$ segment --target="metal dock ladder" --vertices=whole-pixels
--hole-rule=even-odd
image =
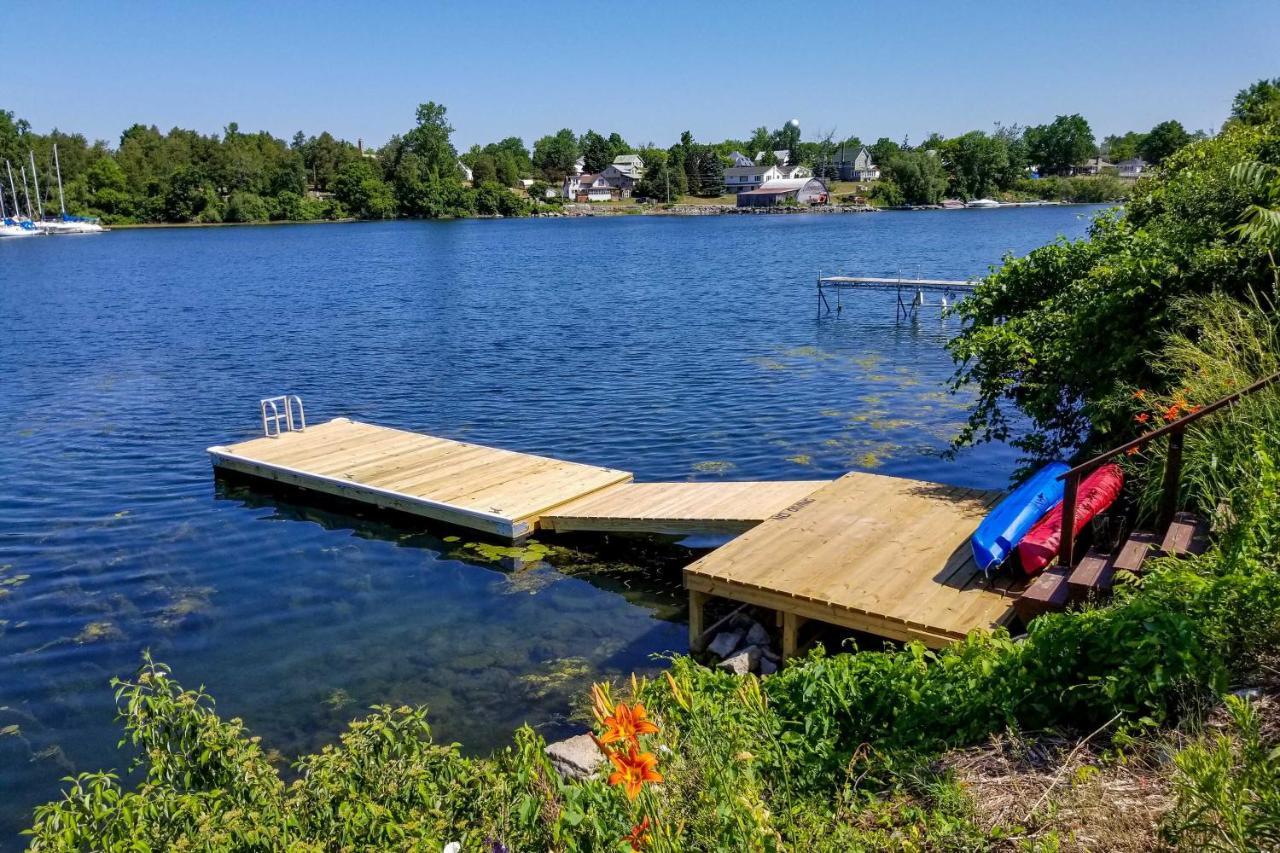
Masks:
[[[306,429],[305,413],[301,397],[296,395],[282,395],[260,400],[261,416],[264,436],[277,438],[285,431],[300,431]],[[294,406],[296,402],[297,415],[295,420]]]

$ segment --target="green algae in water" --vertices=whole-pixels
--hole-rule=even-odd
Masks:
[[[807,466],[812,465],[812,457],[807,454],[799,454],[787,457],[786,457],[788,461],[798,465]]]
[[[782,351],[782,355],[786,357],[800,359],[810,359],[820,361],[828,361],[837,357],[833,354],[815,346],[807,345],[787,349]]]
[[[592,667],[586,659],[579,657],[570,657],[558,660],[545,662],[549,665],[546,670],[524,674],[519,680],[529,694],[535,699],[542,699],[555,695],[569,692],[568,688],[580,683],[584,692],[592,677]]]
[[[891,431],[901,429],[905,427],[912,426],[914,422],[908,419],[878,418],[867,422],[869,427],[877,431]]]
[[[750,359],[751,362],[766,370],[773,371],[783,371],[788,369],[788,366],[773,359],[760,357]]]
[[[505,545],[483,542],[468,542],[463,545],[463,550],[489,562],[499,562],[505,559],[510,559],[525,562],[536,562],[545,560],[552,556],[556,553],[557,547],[534,541],[523,545]]]
[[[124,635],[114,623],[106,621],[88,623],[77,636],[75,641],[79,644],[120,640]]]
[[[852,358],[853,363],[865,370],[872,370],[879,366],[883,361],[883,356],[876,354],[869,354],[865,356]]]
[[[323,704],[334,710],[339,710],[353,703],[353,699],[349,693],[343,689],[339,688],[334,690],[323,700]]]
[[[824,409],[819,414],[825,417],[843,417],[845,413],[838,409]]]
[[[880,467],[884,462],[875,452],[869,451],[855,459],[858,466],[865,468],[875,468]]]
[[[566,576],[552,569],[526,569],[514,572],[506,576],[507,592],[534,595],[544,590],[554,584],[566,578]]]
[[[695,463],[692,466],[693,470],[700,473],[719,474],[723,474],[732,470],[737,466],[733,462],[721,460],[708,460]]]

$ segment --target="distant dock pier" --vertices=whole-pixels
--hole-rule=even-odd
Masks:
[[[925,303],[925,292],[939,292],[943,294],[938,302],[944,311],[950,302],[964,294],[970,293],[978,286],[975,280],[924,279],[892,278],[836,275],[824,276],[820,274],[817,279],[818,316],[833,314],[832,306],[826,295],[827,289],[835,292],[835,313],[838,317],[842,312],[842,291],[893,290],[897,292],[896,315],[898,319],[905,319],[915,314]],[[904,300],[904,290],[909,298]]]

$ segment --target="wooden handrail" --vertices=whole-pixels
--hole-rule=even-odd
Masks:
[[[1159,523],[1166,526],[1172,519],[1177,507],[1185,429],[1191,423],[1232,405],[1239,400],[1280,380],[1279,371],[1159,428],[1148,432],[1130,441],[1092,457],[1058,476],[1057,480],[1065,480],[1060,541],[1059,566],[1069,571],[1074,563],[1074,534],[1075,506],[1080,481],[1087,474],[1105,462],[1131,449],[1168,435],[1170,442],[1166,463]]]

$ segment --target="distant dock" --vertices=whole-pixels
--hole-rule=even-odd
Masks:
[[[976,288],[977,282],[973,280],[957,280],[922,278],[894,278],[838,275],[824,276],[820,274],[817,279],[818,309],[819,315],[841,314],[843,309],[841,293],[847,291],[886,290],[897,291],[897,313],[899,317],[907,316],[925,304],[924,292],[941,292],[940,306],[946,308],[949,300],[971,292]],[[830,290],[835,292],[836,302],[834,313],[825,292]],[[908,298],[904,300],[904,291]]]
[[[690,596],[690,647],[702,644],[704,604],[712,595],[776,610],[783,632],[784,654],[796,651],[799,628],[805,620],[819,620],[899,640],[919,640],[934,648],[960,639],[971,630],[1004,624],[1013,617],[1014,592],[983,580],[969,553],[968,538],[998,494],[854,471],[834,481],[634,483],[631,472],[518,452],[338,418],[308,427],[296,396],[263,401],[263,437],[207,449],[216,468],[405,513],[517,541],[539,530],[611,533],[724,534],[738,537],[685,568],[684,579]]]

